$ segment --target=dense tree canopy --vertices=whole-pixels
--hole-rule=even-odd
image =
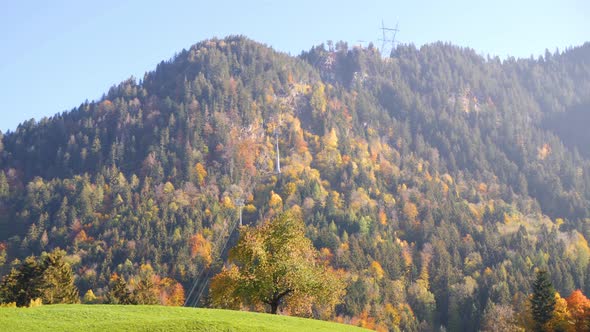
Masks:
[[[590,101],[590,44],[527,59],[481,57],[472,50],[442,43],[397,46],[391,57],[383,58],[375,47],[359,48],[340,42],[330,49],[320,45],[294,58],[240,36],[202,41],[163,63],[140,79],[131,78],[110,89],[102,98],[49,118],[28,121],[0,136],[0,274],[10,280],[11,262],[58,248],[66,250],[81,295],[92,291],[99,303],[120,297],[125,301],[180,303],[196,279],[221,273],[227,254],[222,245],[234,246],[237,239],[229,234],[239,214],[237,200],[242,198],[244,225],[267,224],[282,212],[299,205],[306,235],[317,252],[318,264],[345,272],[346,294],[329,319],[382,330],[474,330],[484,327],[491,312],[501,313],[510,325],[524,326],[535,269],[543,269],[559,294],[570,294],[576,289],[590,294],[590,169],[583,120]],[[157,289],[154,293],[144,292],[151,285]]]

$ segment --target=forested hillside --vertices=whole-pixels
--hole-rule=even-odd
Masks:
[[[484,58],[472,50],[441,43],[422,46],[400,45],[385,59],[375,47],[360,48],[341,43],[317,46],[295,58],[243,37],[205,40],[179,53],[139,80],[132,78],[112,88],[99,101],[82,103],[77,109],[37,121],[28,121],[0,137],[0,276],[9,272],[11,260],[59,248],[66,250],[82,295],[90,288],[98,297],[105,296],[114,275],[132,280],[148,270],[171,283],[180,282],[187,291],[203,270],[220,271],[226,252],[220,249],[238,217],[238,199],[244,199],[243,224],[254,225],[296,205],[302,209],[308,235],[326,263],[344,274],[348,291],[331,319],[372,328],[411,330],[476,330],[501,317],[490,315],[494,306],[508,307],[513,318],[526,325],[526,304],[537,268],[547,270],[557,291],[565,296],[578,289],[590,294],[590,165],[589,138],[585,125],[590,106],[590,44],[529,59]]]

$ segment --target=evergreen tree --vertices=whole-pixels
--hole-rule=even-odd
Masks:
[[[39,286],[41,283],[42,269],[39,265],[36,256],[28,256],[25,260],[17,269],[15,276],[16,280],[11,291],[14,297],[11,301],[10,299],[6,302],[16,302],[17,306],[25,306],[29,305],[30,301],[41,297],[41,291]]]
[[[79,303],[80,301],[78,290],[74,284],[74,276],[70,265],[64,261],[65,252],[61,250],[56,250],[43,257],[42,267],[44,271],[40,281],[40,285],[42,295],[43,303],[48,304],[71,303]]]
[[[53,252],[46,254],[40,258],[33,256],[27,257],[23,263],[15,260],[14,267],[8,275],[4,277],[0,286],[0,301],[5,303],[16,302],[17,306],[25,306],[29,305],[30,301],[41,297],[43,303],[47,304],[68,303],[79,303],[79,299],[78,290],[74,284],[74,278],[72,270],[69,264],[64,261],[65,252],[61,250],[54,250]]]
[[[550,321],[552,317],[556,302],[555,295],[555,290],[549,278],[547,271],[543,270],[539,270],[536,274],[536,278],[533,284],[533,293],[531,299],[531,304],[533,319],[534,319],[537,331],[542,331],[546,323]]]
[[[0,285],[0,303],[9,303],[17,301],[17,295],[19,291],[18,285],[19,279],[19,272],[16,268],[12,268],[9,274],[8,274],[2,279],[2,283]]]
[[[136,286],[133,292],[133,299],[136,304],[141,304],[145,305],[150,304],[159,304],[158,299],[155,292],[155,286],[151,278],[152,277],[142,277]]]
[[[139,280],[135,286],[133,293],[133,301],[137,304],[158,304],[158,286],[154,282],[154,275],[152,267],[148,264],[143,264],[140,269]]]
[[[111,279],[111,288],[108,294],[109,303],[114,304],[134,304],[132,297],[132,293],[128,290],[127,284],[123,276],[114,275]]]

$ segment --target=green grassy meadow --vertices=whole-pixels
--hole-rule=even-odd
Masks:
[[[40,307],[26,308],[0,308],[0,331],[99,331],[103,332],[122,331],[252,331],[260,332],[265,331],[367,331],[358,327],[322,321],[293,317],[256,313],[225,310],[176,307],[153,306],[87,305],[45,305]]]

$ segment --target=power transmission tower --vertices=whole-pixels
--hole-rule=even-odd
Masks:
[[[242,210],[244,206],[244,199],[240,198],[236,199],[236,204],[239,209],[239,225],[241,226],[243,225],[242,220]]]
[[[395,45],[397,32],[399,32],[398,26],[397,22],[395,28],[390,28],[385,26],[383,20],[382,21],[382,22],[380,30],[382,30],[382,39],[378,40],[382,41],[382,45],[381,50],[382,56],[387,54],[386,51],[386,45],[391,42],[391,49],[389,53],[391,54],[391,52],[395,49]]]

